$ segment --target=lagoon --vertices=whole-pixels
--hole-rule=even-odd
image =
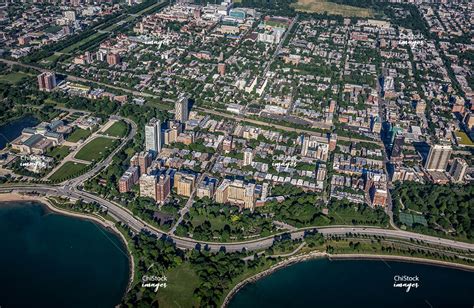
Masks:
[[[6,144],[11,142],[15,139],[20,136],[23,129],[27,127],[31,127],[38,124],[38,120],[32,116],[25,116],[21,118],[16,119],[6,124],[0,126],[0,150],[4,148]]]

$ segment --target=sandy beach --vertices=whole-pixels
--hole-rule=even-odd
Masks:
[[[130,262],[130,276],[128,285],[127,292],[131,289],[135,275],[134,266],[134,260],[133,256],[130,252],[127,240],[123,234],[118,230],[114,223],[103,218],[99,216],[95,216],[87,214],[78,213],[61,209],[56,207],[45,197],[40,196],[36,196],[24,195],[16,193],[8,193],[4,194],[0,193],[0,202],[26,201],[39,202],[45,206],[51,211],[58,214],[70,216],[89,220],[99,224],[105,228],[111,230],[115,233],[120,237],[127,248],[128,253]]]

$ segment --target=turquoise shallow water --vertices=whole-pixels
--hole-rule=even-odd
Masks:
[[[366,308],[413,307],[445,307],[449,308],[460,307],[474,308],[474,273],[454,269],[421,264],[375,260],[350,260],[330,261],[326,259],[318,259],[296,264],[278,271],[254,283],[247,285],[237,293],[230,303],[229,308],[252,307],[267,308],[290,307],[362,307]],[[413,288],[407,293],[405,288],[395,288],[393,284],[395,275],[419,276],[419,288]]]
[[[0,307],[112,307],[119,303],[126,290],[129,274],[129,262],[125,248],[119,237],[96,224],[88,221],[47,212],[42,206],[35,202],[0,202]]]

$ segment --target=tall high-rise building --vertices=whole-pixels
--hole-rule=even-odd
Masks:
[[[46,72],[45,72],[37,76],[38,82],[39,90],[51,91],[56,85],[56,78],[54,73]]]
[[[211,198],[214,194],[216,185],[217,185],[218,180],[215,178],[210,178],[206,177],[202,182],[200,182],[196,190],[196,197],[198,198],[202,198],[206,197]]]
[[[156,189],[157,177],[153,175],[142,174],[139,180],[140,190],[140,196],[143,197],[148,197],[153,199],[156,200]]]
[[[181,172],[176,172],[174,176],[174,186],[178,195],[190,197],[194,188],[196,177],[194,174],[192,174]]]
[[[76,19],[76,15],[75,11],[71,11],[73,10],[69,11],[66,11],[63,13],[65,18],[69,21],[72,22],[74,22]]]
[[[139,154],[137,153],[135,153],[130,160],[130,165],[133,166],[139,166]]]
[[[189,98],[185,96],[178,99],[175,104],[175,119],[183,123],[187,121],[189,116]]]
[[[170,193],[171,189],[171,183],[170,176],[165,174],[161,174],[158,179],[156,186],[156,200],[157,202],[162,203],[166,200]]]
[[[170,121],[169,124],[169,128],[164,131],[164,144],[170,144],[176,142],[179,135],[182,131],[182,123],[175,121]]]
[[[327,171],[326,165],[324,164],[319,163],[317,169],[316,177],[316,181],[324,181],[326,177]]]
[[[146,151],[150,151],[155,155],[161,151],[162,144],[161,127],[161,122],[159,119],[153,118],[149,121],[149,123],[145,125],[145,149]]]
[[[244,181],[236,180],[232,181],[227,179],[225,179],[217,189],[216,192],[216,202],[219,203],[227,203],[227,202],[243,206],[245,208],[254,209],[256,200],[255,195],[256,185],[252,183],[244,184]]]
[[[142,151],[144,152],[140,152],[138,156],[138,165],[140,169],[140,174],[146,174],[148,169],[149,168],[152,162],[152,155],[148,152]]]
[[[217,69],[219,74],[222,76],[226,75],[225,74],[226,64],[224,63],[218,63]]]
[[[253,153],[252,149],[249,149],[249,148],[244,151],[244,156],[243,165],[246,166],[251,165],[253,161]]]
[[[196,8],[195,10],[194,8],[193,17],[196,19],[200,19],[201,17],[201,8]]]
[[[306,136],[303,137],[302,146],[301,155],[303,156],[307,156],[309,148],[309,138]]]
[[[229,135],[225,137],[222,143],[222,149],[226,152],[230,152],[232,150],[233,146],[233,137],[230,135]]]
[[[454,182],[463,182],[465,175],[467,171],[468,165],[466,161],[460,158],[454,158],[453,163],[450,168],[449,172]]]
[[[107,63],[110,65],[114,65],[119,64],[121,60],[119,55],[118,54],[110,53],[107,56]]]
[[[433,145],[430,149],[425,165],[425,169],[432,171],[446,171],[447,165],[451,155],[452,149],[450,145]]]
[[[416,102],[416,114],[420,115],[425,113],[426,107],[426,102],[422,100],[420,100]]]
[[[119,189],[120,193],[122,193],[129,192],[132,186],[138,182],[139,176],[139,172],[137,167],[132,166],[128,168],[128,169],[122,176],[119,181]]]
[[[311,157],[323,161],[327,161],[329,153],[329,149],[330,145],[329,145],[327,137],[313,136],[304,136],[302,142],[301,156],[306,157]]]
[[[270,188],[269,183],[266,182],[262,184],[262,187],[261,196],[260,200],[265,201],[266,201],[267,197],[268,197],[269,191]]]

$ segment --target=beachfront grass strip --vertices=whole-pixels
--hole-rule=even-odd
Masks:
[[[80,140],[84,140],[91,135],[92,132],[89,130],[85,130],[80,128],[76,128],[66,140],[70,142],[77,142]]]
[[[103,158],[107,156],[115,147],[117,143],[117,140],[112,139],[104,137],[98,137],[85,145],[75,156],[76,160],[77,159],[88,161],[99,161]]]
[[[47,155],[56,159],[59,161],[65,158],[70,152],[70,148],[67,146],[66,146],[62,145],[64,146],[59,146],[55,147],[48,152]]]
[[[104,132],[104,134],[109,136],[118,137],[122,138],[123,137],[127,134],[128,130],[128,124],[123,121],[117,121]]]
[[[54,174],[49,177],[49,181],[50,180],[54,182],[60,182],[77,176],[81,174],[88,169],[89,165],[73,162],[67,162],[59,168]]]

